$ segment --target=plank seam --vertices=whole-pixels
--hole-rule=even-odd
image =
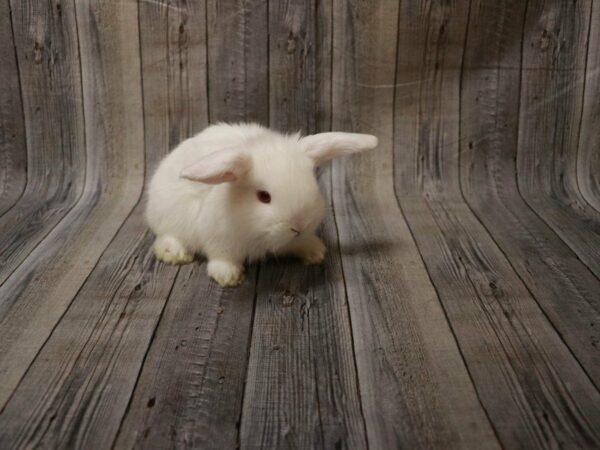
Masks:
[[[470,27],[472,6],[473,0],[470,0],[468,7],[466,25],[463,41],[459,80],[458,109],[458,135],[457,174],[459,190],[463,202],[470,208],[463,194],[461,184],[461,166],[460,162],[461,154],[460,150],[462,142],[462,131],[461,120],[463,113],[462,108],[463,78],[465,71],[465,57],[467,46]],[[442,309],[458,348],[458,350],[474,390],[479,403],[488,421],[500,448],[505,449],[495,425],[492,420],[488,411],[481,398],[474,379],[470,371],[465,357],[459,343],[448,314],[435,285],[429,273],[429,269],[425,266],[430,281],[433,286]],[[475,214],[473,214],[477,221],[483,226],[483,224]],[[391,167],[396,167],[393,163]]]
[[[363,404],[361,384],[356,355],[356,350],[353,321],[349,302],[347,282],[343,259],[341,252],[340,233],[334,205],[333,184],[333,163],[330,163],[329,171],[330,193],[331,211],[336,234],[337,254],[341,272],[344,291],[344,295],[347,314],[351,345],[352,355],[352,359],[356,382],[356,392],[366,447],[366,450],[370,448],[369,436],[367,429],[366,421]],[[331,0],[331,18],[330,25],[331,29],[330,52],[330,90],[329,121],[329,129],[332,130],[333,124],[333,114],[334,106],[333,97],[334,53],[335,49],[334,44],[335,28],[335,6],[336,0]]]
[[[260,274],[260,264],[258,264],[254,281],[254,287],[253,304],[246,349],[246,356],[243,385],[241,391],[242,395],[241,396],[240,406],[236,429],[236,447],[241,449],[241,433],[244,416],[244,404],[246,400],[246,392],[248,381],[248,376],[250,357],[253,336],[255,315],[258,295],[258,282]]]
[[[236,430],[236,439],[237,449],[241,448],[242,432],[244,416],[244,406],[246,399],[246,393],[248,382],[248,377],[250,358],[254,328],[255,315],[257,303],[259,286],[259,279],[261,271],[261,264],[257,262],[256,275],[254,281],[254,290],[252,312],[249,327],[249,332],[246,349],[246,358],[244,370],[244,380],[241,392],[241,398]],[[267,60],[266,64],[267,68],[266,72],[267,80],[267,122],[270,126],[271,120],[270,93],[270,46],[269,19],[270,5],[269,0],[266,0],[266,19],[267,35],[266,46]],[[242,21],[244,41],[243,44],[244,66],[244,76],[246,77],[247,67],[246,66],[246,25],[245,8],[242,12]],[[247,99],[245,96],[244,105],[244,116],[248,115],[247,106]],[[209,74],[208,61],[209,57],[208,46],[207,47],[207,79]],[[206,17],[207,24],[206,28],[208,33],[208,17]],[[247,83],[245,77],[244,85]]]

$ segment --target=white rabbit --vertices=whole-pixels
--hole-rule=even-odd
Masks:
[[[192,262],[195,253],[202,253],[208,258],[207,273],[222,286],[235,286],[243,281],[244,261],[262,258],[268,253],[296,255],[308,263],[320,263],[325,256],[325,246],[314,233],[324,215],[325,205],[314,174],[315,166],[336,156],[354,153],[377,147],[377,138],[371,135],[335,132],[322,133],[303,137],[299,135],[284,135],[255,124],[228,124],[220,123],[209,127],[195,136],[184,141],[162,160],[150,183],[146,216],[148,225],[157,236],[154,246],[154,252],[157,258],[168,263],[183,264]]]

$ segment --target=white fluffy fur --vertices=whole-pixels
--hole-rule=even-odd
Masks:
[[[262,258],[268,253],[280,254],[284,253],[295,254],[309,263],[322,262],[326,248],[314,233],[324,215],[324,204],[314,173],[314,166],[333,157],[374,148],[378,142],[374,136],[339,132],[323,133],[302,138],[298,135],[288,136],[266,129],[256,124],[218,124],[209,127],[197,135],[183,142],[162,160],[150,183],[146,216],[148,224],[157,237],[154,247],[156,257],[168,263],[184,264],[192,261],[195,253],[205,254],[209,261],[207,268],[209,275],[223,286],[238,285],[243,279],[243,264],[245,260]],[[271,193],[271,203],[265,204],[258,201],[256,193],[259,189]]]

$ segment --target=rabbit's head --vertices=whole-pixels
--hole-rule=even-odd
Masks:
[[[248,141],[241,147],[225,148],[205,156],[181,172],[181,177],[192,181],[210,184],[227,184],[220,209],[224,220],[236,220],[245,237],[252,240],[254,245],[261,248],[258,252],[275,252],[306,233],[314,232],[323,219],[325,203],[319,189],[315,174],[316,166],[335,157],[375,148],[378,139],[370,135],[336,132],[329,132],[302,137],[297,135],[287,136],[274,133]]]

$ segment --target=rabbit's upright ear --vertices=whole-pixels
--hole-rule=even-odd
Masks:
[[[373,135],[353,133],[337,132],[326,132],[304,137],[299,140],[304,150],[313,161],[318,165],[324,162],[339,156],[347,155],[372,149],[376,147],[378,143],[378,139]]]
[[[217,184],[236,181],[243,177],[250,169],[252,163],[250,155],[242,149],[233,148],[221,150],[205,156],[200,159],[196,162],[182,170],[180,177],[193,181],[211,184]]]

